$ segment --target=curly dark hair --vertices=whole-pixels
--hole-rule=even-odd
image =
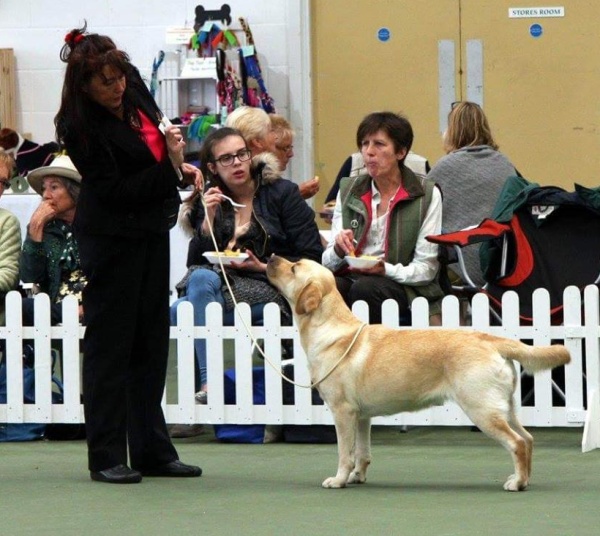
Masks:
[[[62,145],[66,135],[79,137],[85,145],[92,140],[96,141],[98,133],[95,129],[95,121],[100,107],[90,99],[86,90],[93,77],[102,73],[103,68],[108,65],[125,75],[127,85],[123,97],[124,119],[136,127],[140,127],[140,120],[136,111],[139,92],[148,90],[136,67],[131,64],[129,56],[123,51],[118,49],[113,40],[107,36],[87,32],[87,22],[83,27],[71,30],[65,37],[65,43],[60,52],[60,59],[67,64],[64,78],[60,108],[54,120],[56,129],[57,141]],[[156,114],[160,118],[160,111],[156,105]]]

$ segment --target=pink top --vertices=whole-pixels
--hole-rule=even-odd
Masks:
[[[151,121],[149,117],[140,110],[138,112],[141,122],[141,132],[144,140],[158,162],[163,161],[167,156],[167,150],[164,136],[155,124]]]

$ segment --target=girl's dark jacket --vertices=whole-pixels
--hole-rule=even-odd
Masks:
[[[262,262],[266,262],[273,253],[293,261],[305,258],[320,262],[323,249],[314,213],[301,196],[297,185],[290,181],[280,178],[275,156],[269,153],[263,153],[253,158],[251,172],[257,184],[253,202],[253,216],[258,222],[258,233],[247,241],[241,240],[240,249],[250,249]],[[216,250],[210,236],[202,234],[201,228],[204,217],[204,211],[199,195],[190,202],[183,203],[179,218],[180,225],[192,236],[189,245],[187,263],[187,267],[208,264],[207,260],[202,253]],[[234,210],[225,200],[218,208],[214,219],[213,228],[216,240],[220,251],[225,250],[233,235],[234,227]]]

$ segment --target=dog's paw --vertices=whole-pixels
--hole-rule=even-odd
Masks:
[[[335,489],[344,488],[346,485],[346,481],[342,479],[340,479],[336,477],[330,477],[323,481],[322,486],[324,488],[331,489]]]
[[[528,482],[520,480],[517,475],[513,474],[507,480],[504,485],[504,490],[509,491],[523,491],[528,487]]]
[[[365,474],[358,471],[352,471],[347,481],[348,484],[362,484],[366,482],[366,476]]]

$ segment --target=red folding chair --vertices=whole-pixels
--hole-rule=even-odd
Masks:
[[[550,295],[552,323],[556,325],[562,322],[562,299],[564,288],[574,285],[582,289],[588,284],[600,284],[600,188],[589,189],[577,185],[574,193],[555,187],[541,187],[526,183],[529,187],[513,193],[511,199],[504,199],[503,206],[494,211],[502,214],[494,220],[488,218],[475,228],[426,237],[431,241],[454,249],[458,258],[458,269],[467,289],[485,292],[489,297],[492,308],[497,317],[501,317],[501,302],[503,293],[510,289],[518,293],[520,304],[520,315],[522,322],[527,323],[532,321],[532,292],[538,288],[546,288]],[[462,247],[481,244],[482,269],[486,283],[481,289],[474,284],[462,261]]]

